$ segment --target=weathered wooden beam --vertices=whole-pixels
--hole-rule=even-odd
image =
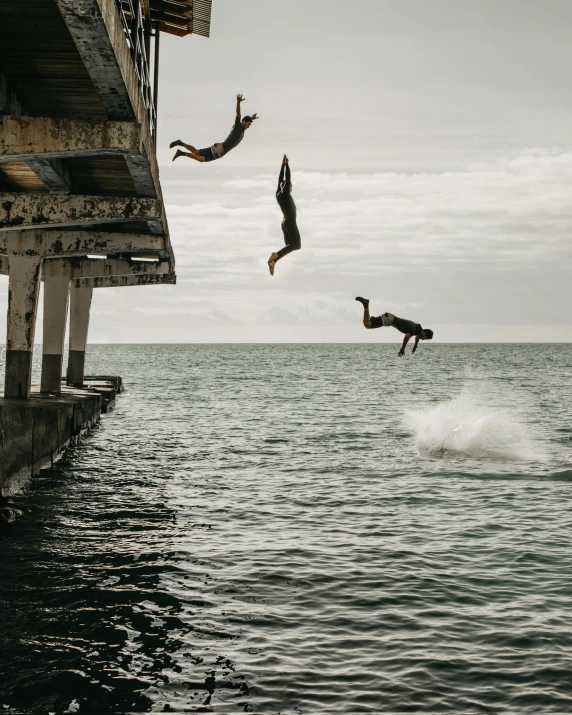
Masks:
[[[157,225],[163,218],[163,208],[161,200],[148,198],[71,195],[67,196],[36,193],[0,193],[0,231],[45,228],[88,225],[96,223],[140,221],[149,221],[153,233],[157,234]]]
[[[103,121],[99,120],[18,116],[9,115],[4,117],[0,127],[0,162],[25,161],[29,159],[58,159],[131,153],[139,154],[141,150],[141,125],[136,122]]]
[[[142,153],[125,154],[125,158],[133,183],[138,194],[145,197],[150,197],[155,198],[157,194],[153,177],[150,167],[150,163],[144,149]]]
[[[165,284],[176,285],[176,274],[172,273],[166,273],[164,274],[148,274],[129,276],[120,276],[98,277],[93,278],[93,288],[99,288],[126,287]]]
[[[107,260],[93,259],[73,258],[69,259],[45,259],[43,266],[43,276],[52,277],[86,278],[139,275],[153,275],[171,273],[172,269],[168,262],[135,262],[118,259],[111,259]]]
[[[51,192],[67,193],[71,192],[72,184],[69,172],[60,159],[26,159],[26,163]]]
[[[136,111],[125,80],[125,68],[121,66],[121,58],[117,57],[114,47],[115,33],[120,36],[131,64],[127,43],[114,0],[56,0],[57,5],[75,43],[90,78],[106,109],[110,119],[132,120],[136,118]],[[104,16],[109,20],[115,20],[115,27],[108,28]]]
[[[62,257],[96,255],[105,255],[113,253],[127,253],[145,251],[166,251],[167,241],[165,237],[143,234],[91,232],[85,231],[31,230],[29,231],[8,231],[0,232],[0,254],[15,254],[32,256],[55,257]]]

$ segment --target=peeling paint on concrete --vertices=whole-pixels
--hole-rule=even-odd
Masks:
[[[31,157],[48,159],[97,155],[116,155],[128,152],[139,153],[141,149],[141,125],[136,122],[103,121],[99,120],[17,116],[5,116],[0,127],[0,162],[25,160]]]
[[[19,350],[28,351],[32,350],[34,337],[37,306],[40,281],[41,259],[37,257],[29,257],[15,256],[9,258],[9,291],[7,341],[7,350]]]
[[[108,32],[99,4],[96,0],[56,0],[59,9],[65,21],[92,82],[102,100],[110,118],[128,120],[135,118],[133,106],[119,63],[109,39],[114,35]],[[123,43],[127,50],[127,44],[123,36]]]
[[[173,273],[169,262],[140,262],[116,259],[101,260],[95,259],[71,258],[69,259],[46,259],[44,263],[44,276],[54,277],[59,276],[66,276],[70,278],[87,278],[121,276],[140,275],[155,275]]]
[[[55,257],[98,255],[105,255],[115,253],[123,253],[151,251],[166,252],[169,238],[145,234],[111,233],[80,231],[56,231],[28,230],[26,231],[10,231],[0,232],[0,255],[17,254],[32,256]]]
[[[149,274],[130,276],[97,277],[93,279],[93,284],[94,288],[127,287],[165,284],[176,285],[176,275],[173,273],[150,275]]]
[[[69,196],[34,193],[0,193],[0,231],[20,227],[28,229],[47,227],[77,226],[96,223],[130,221],[161,221],[163,214],[161,200],[146,198],[73,195]]]

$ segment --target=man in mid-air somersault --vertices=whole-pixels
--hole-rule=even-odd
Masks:
[[[182,156],[201,162],[209,162],[221,158],[238,145],[244,137],[244,133],[258,117],[256,113],[251,116],[241,117],[240,105],[244,100],[242,94],[237,94],[236,118],[231,131],[227,138],[221,143],[215,143],[210,147],[197,150],[194,146],[185,143],[180,140],[171,141],[170,148],[181,146],[185,147],[189,153],[178,150],[173,157],[173,161],[179,157]]]
[[[364,308],[363,324],[368,329],[390,326],[395,328],[405,335],[401,348],[398,354],[399,358],[405,355],[405,348],[412,336],[415,337],[415,343],[411,353],[415,353],[419,340],[429,340],[433,338],[433,330],[426,328],[424,330],[420,324],[412,321],[400,318],[387,312],[378,317],[371,317],[369,311],[369,299],[361,297],[356,297],[356,301],[361,302]]]

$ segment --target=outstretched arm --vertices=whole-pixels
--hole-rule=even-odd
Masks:
[[[412,350],[412,355],[416,351],[420,338],[418,334],[416,337],[414,346]]]
[[[240,118],[241,116],[241,111],[240,107],[241,103],[244,99],[242,94],[237,94],[236,99],[237,99],[236,110],[236,116]]]
[[[291,189],[291,175],[290,170],[289,163],[286,163],[285,172],[285,185],[284,189],[285,193],[289,193]]]
[[[276,194],[277,196],[281,193],[282,189],[281,185],[284,178],[285,166],[286,166],[284,162],[283,162],[281,166],[281,167],[278,180],[278,184]]]
[[[405,347],[410,339],[412,337],[410,333],[407,333],[404,338],[401,349],[400,350],[398,354],[399,358],[400,357],[404,356]]]
[[[276,196],[277,196],[284,191],[281,185],[284,179],[285,169],[288,173],[287,174],[288,178],[289,176],[288,158],[284,154],[281,167],[279,175],[277,191],[276,192]]]

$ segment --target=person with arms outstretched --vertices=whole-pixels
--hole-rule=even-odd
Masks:
[[[241,111],[240,106],[244,99],[242,94],[237,94],[236,117],[234,124],[230,133],[224,142],[220,143],[216,143],[210,147],[198,150],[193,146],[178,140],[171,142],[170,147],[181,146],[185,147],[189,153],[182,151],[178,149],[173,158],[173,161],[181,156],[184,156],[200,162],[209,162],[221,158],[238,145],[242,140],[245,132],[258,117],[256,113],[251,116],[246,116],[241,119]]]
[[[419,340],[429,340],[433,338],[433,330],[426,328],[424,329],[419,323],[401,318],[387,312],[380,316],[376,317],[370,316],[369,309],[369,300],[361,297],[356,297],[356,301],[360,302],[364,308],[363,324],[368,329],[391,326],[405,334],[401,348],[398,354],[401,358],[405,353],[405,347],[411,338],[415,336],[415,343],[411,353],[414,353],[417,349]]]
[[[284,237],[285,246],[277,252],[273,252],[268,261],[269,271],[273,276],[276,262],[293,251],[301,249],[301,240],[296,221],[296,206],[291,194],[292,190],[291,175],[288,157],[284,155],[279,176],[276,197],[278,203],[283,213],[283,219],[281,225]]]

